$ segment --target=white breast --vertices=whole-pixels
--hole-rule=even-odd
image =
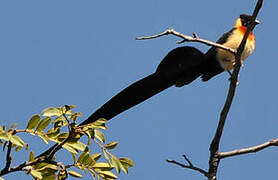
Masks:
[[[233,69],[235,62],[235,56],[231,53],[222,49],[218,49],[217,52],[217,59],[219,62],[222,68],[226,70],[229,70]],[[237,33],[237,36],[233,35],[230,37],[229,38],[227,42],[222,45],[235,49],[237,49],[241,42],[243,38],[243,34],[239,33]],[[254,50],[255,48],[255,41],[253,41],[247,40],[244,50],[242,54],[241,59],[242,63]],[[238,35],[241,34],[241,36]]]

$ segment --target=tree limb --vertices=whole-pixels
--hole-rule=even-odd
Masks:
[[[208,40],[199,38],[197,34],[195,33],[193,33],[193,37],[191,36],[186,35],[176,31],[173,29],[169,29],[159,34],[149,36],[137,37],[136,40],[143,40],[152,39],[167,35],[171,34],[181,38],[184,40],[178,41],[179,45],[180,43],[189,42],[197,42],[205,44],[209,46],[212,46],[220,48],[230,52],[234,54],[236,54],[236,50],[225,46]]]
[[[259,145],[246,148],[239,149],[231,151],[225,152],[218,152],[218,154],[217,152],[218,158],[223,159],[229,157],[236,156],[244,154],[253,153],[255,153],[271,146],[278,146],[278,138],[271,140]]]
[[[237,50],[236,54],[235,55],[236,62],[233,73],[232,73],[230,85],[227,97],[225,103],[225,104],[221,112],[219,121],[215,135],[211,143],[210,148],[209,172],[210,177],[207,179],[212,180],[216,180],[217,169],[218,169],[220,159],[217,157],[217,153],[219,149],[219,145],[227,116],[231,106],[235,92],[236,88],[236,85],[238,81],[238,75],[240,70],[241,64],[241,56],[245,46],[248,36],[255,24],[255,20],[262,6],[263,0],[258,0],[256,6],[252,15],[252,22],[249,26],[248,24],[247,30],[241,43]]]

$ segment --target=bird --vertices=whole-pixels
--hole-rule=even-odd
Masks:
[[[230,72],[233,68],[235,64],[235,56],[230,52],[213,46],[205,53],[202,52],[195,47],[187,46],[183,46],[174,49],[166,55],[158,66],[155,72],[135,82],[117,94],[92,114],[84,121],[79,125],[82,126],[94,122],[99,119],[102,118],[109,120],[121,113],[146,100],[171,86],[182,87],[189,84],[199,77],[205,82],[217,75],[225,71]],[[217,42],[217,43],[233,49],[237,49],[241,42],[247,29],[247,26],[252,23],[252,16],[245,14],[241,14],[237,19],[232,29],[222,35]],[[255,26],[260,22],[256,19],[253,27],[249,35],[241,57],[241,63],[251,54],[252,54],[255,48],[255,36],[253,32]]]
[[[155,72],[146,77],[135,82],[117,94],[102,106],[98,109],[79,125],[81,127],[94,122],[101,118],[109,120],[121,113],[148,99],[171,86],[182,87],[189,84],[199,77],[205,82],[217,75],[225,71],[229,72],[233,69],[235,62],[235,58],[233,54],[224,50],[212,46],[206,53],[204,53],[194,47],[188,46],[183,46],[174,49],[166,55],[158,66]],[[222,35],[217,42],[217,43],[233,49],[237,49],[243,38],[249,24],[252,23],[252,16],[245,14],[241,14],[237,19],[232,29]],[[253,28],[249,35],[241,57],[242,62],[251,54],[252,54],[255,48],[255,34],[252,32],[255,26]],[[59,144],[56,144],[36,157],[48,156],[55,148],[60,149]],[[256,18],[254,26],[261,23]]]

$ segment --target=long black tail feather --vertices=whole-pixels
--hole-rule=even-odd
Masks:
[[[203,70],[204,59],[204,54],[197,49],[192,47],[180,47],[175,49],[168,53],[159,65],[155,73],[152,74],[132,84],[123,90],[115,96],[102,106],[83,122],[79,125],[87,124],[95,121],[100,118],[104,118],[108,120],[119,114],[124,111],[140,103],[171,86],[175,85],[175,84],[179,87],[183,85],[188,84],[193,81],[202,74]]]

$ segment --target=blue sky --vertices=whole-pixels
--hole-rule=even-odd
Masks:
[[[134,37],[159,33],[170,27],[186,34],[197,32],[200,37],[215,41],[233,26],[235,19],[242,13],[252,13],[256,0],[212,1],[151,0],[131,1],[126,0],[108,1],[85,1],[63,0],[58,1],[14,0],[15,1],[0,1],[0,59],[1,63],[0,70],[1,89],[0,94],[0,125],[18,123],[20,127],[24,127],[31,116],[50,106],[61,106],[65,104],[73,104],[87,117],[119,91],[133,82],[153,72],[163,57],[172,49],[178,46],[176,37],[169,36],[147,41],[136,41]],[[229,84],[227,73],[223,73],[206,83],[197,80],[188,86],[180,88],[172,87],[114,118],[109,122],[107,131],[108,141],[119,140],[118,152],[113,152],[118,156],[127,156],[134,160],[135,166],[128,175],[120,175],[120,179],[146,180],[181,179],[203,179],[202,175],[164,162],[168,158],[182,161],[182,155],[186,154],[195,165],[205,169],[208,167],[209,145],[214,134],[220,112],[226,96]],[[277,24],[274,20],[277,15],[278,1],[266,1],[258,17],[262,23],[255,30],[257,45],[254,54],[249,57],[240,73],[240,83],[227,122],[221,144],[221,152],[258,144],[277,137],[277,120],[278,98],[276,45],[277,47]],[[276,171],[278,156],[278,149],[273,147],[256,154],[252,154],[222,160],[218,175],[219,179],[277,179]],[[26,138],[38,154],[46,147],[39,139]],[[21,172],[6,176],[7,179],[30,178]],[[194,43],[187,43],[204,51],[208,50],[207,46]],[[16,162],[22,162],[25,156],[16,156]],[[60,155],[64,157],[68,155],[64,150]]]

